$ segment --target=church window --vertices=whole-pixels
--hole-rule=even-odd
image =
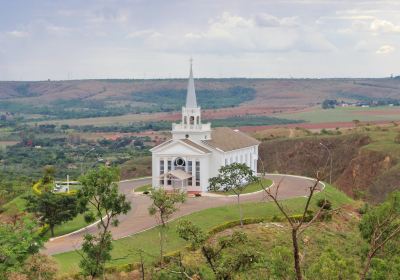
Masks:
[[[188,117],[184,116],[184,123],[186,126],[187,122],[187,118]]]
[[[190,116],[190,125],[193,125],[194,123],[194,116]]]
[[[198,161],[196,161],[196,186],[200,186],[200,162]]]
[[[168,171],[171,171],[172,161],[170,160],[168,160]]]
[[[199,125],[200,124],[199,120],[199,116],[197,116],[196,119],[196,124]]]
[[[160,175],[163,175],[164,173],[164,160],[160,160]],[[160,179],[160,185],[164,185],[164,179],[162,179],[164,178]]]
[[[175,159],[174,164],[175,169],[181,170],[185,170],[185,164],[186,166],[185,160],[179,157]]]
[[[225,159],[225,166],[228,165],[228,159]]]
[[[192,173],[192,161],[188,161],[188,168],[187,172],[191,175]],[[189,179],[188,177],[188,185],[191,186],[192,186],[192,183],[193,181],[191,176]]]

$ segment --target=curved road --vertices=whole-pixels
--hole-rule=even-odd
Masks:
[[[118,227],[111,229],[114,239],[119,239],[145,230],[156,226],[156,220],[148,214],[148,207],[152,204],[148,196],[136,193],[133,190],[138,187],[150,183],[151,178],[146,178],[120,182],[120,191],[125,194],[127,198],[131,203],[132,209],[126,214],[119,217],[120,223]],[[265,177],[272,180],[275,184],[271,187],[274,188],[280,183],[278,198],[283,199],[304,196],[308,194],[309,187],[313,184],[314,180],[303,177],[284,175],[266,175]],[[205,209],[215,207],[236,203],[236,197],[228,196],[201,196],[203,197],[188,198],[186,203],[182,204],[179,209],[172,218],[172,219]],[[62,236],[51,240],[46,243],[43,252],[51,255],[78,249],[82,242],[82,238],[85,233],[94,233],[98,230],[96,225],[91,225],[83,230]],[[241,195],[241,202],[254,202],[269,201],[264,192],[259,192],[255,193]]]

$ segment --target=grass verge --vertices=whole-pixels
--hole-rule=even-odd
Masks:
[[[144,260],[147,264],[153,262],[157,259],[159,252],[159,232],[157,227],[144,232],[120,239],[113,242],[112,259],[108,265],[110,266],[134,263],[139,260],[139,249],[145,251]],[[165,251],[172,251],[181,249],[188,244],[177,236],[176,229],[177,225],[180,220],[186,219],[191,221],[207,231],[225,222],[238,220],[237,205],[229,205],[220,207],[203,210],[180,218],[169,223],[167,234]],[[243,214],[243,218],[263,218],[267,220],[275,216],[280,216],[279,211],[273,203],[269,202],[261,202],[257,203],[246,203],[242,204]],[[79,266],[80,257],[77,252],[72,251],[53,256],[59,264],[61,273],[75,273],[79,272]],[[315,201],[320,198],[324,197],[332,202],[334,208],[346,204],[352,204],[354,201],[335,188],[327,184],[324,191],[315,195],[312,205],[315,209]],[[283,204],[294,214],[298,214],[304,206],[305,200],[304,196],[283,201]]]

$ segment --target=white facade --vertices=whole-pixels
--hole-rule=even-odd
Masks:
[[[180,188],[189,192],[207,192],[210,178],[218,175],[218,171],[221,166],[231,164],[235,162],[242,163],[246,163],[256,174],[257,170],[258,150],[259,142],[252,138],[238,131],[224,128],[211,129],[211,123],[202,124],[201,119],[201,109],[197,106],[192,69],[191,64],[186,102],[186,106],[182,108],[182,118],[181,123],[172,124],[172,139],[165,142],[151,149],[152,155],[152,187],[163,187],[167,189]]]

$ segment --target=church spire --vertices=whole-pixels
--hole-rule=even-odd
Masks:
[[[192,65],[193,60],[191,57],[190,62],[190,72],[188,84],[186,102],[186,108],[197,108],[197,105],[196,96],[194,83]]]

